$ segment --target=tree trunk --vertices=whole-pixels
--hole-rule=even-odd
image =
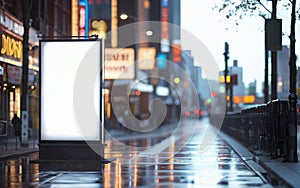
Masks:
[[[29,47],[28,43],[29,39],[29,26],[30,28],[29,22],[30,14],[33,0],[23,0],[22,3],[23,25],[24,29],[23,40],[23,46],[22,69],[22,76],[21,97],[21,108],[22,128],[22,133],[21,137],[22,139],[21,146],[26,147],[28,146],[27,142],[28,128],[28,120],[27,105],[27,101],[28,81],[28,55]]]

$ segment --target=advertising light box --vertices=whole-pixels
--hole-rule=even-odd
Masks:
[[[102,102],[101,82],[102,81],[101,70],[104,49],[102,40],[41,40],[40,43],[40,94],[41,99],[40,106],[40,141],[99,141],[101,136],[101,118],[100,118]]]

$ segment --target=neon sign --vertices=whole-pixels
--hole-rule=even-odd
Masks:
[[[5,55],[9,57],[12,57],[16,59],[21,59],[22,55],[22,42],[18,40],[16,40],[10,37],[5,35],[6,34],[2,34],[1,36],[2,40],[1,55]]]
[[[162,4],[161,15],[161,47],[161,52],[169,52],[170,50],[169,43],[169,39],[168,18],[168,11],[169,13],[168,6],[168,0],[163,0],[161,6]]]
[[[79,6],[79,35],[81,36],[85,36],[86,31],[85,26],[86,28],[86,10],[85,6]]]

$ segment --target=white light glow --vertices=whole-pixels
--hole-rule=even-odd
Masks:
[[[95,90],[93,91],[82,90],[80,96],[86,96],[83,92],[90,92],[94,93],[94,103],[98,116],[88,116],[93,118],[86,124],[84,128],[78,125],[74,110],[74,97],[75,95],[74,90],[75,80],[78,79],[78,72],[82,63],[90,68],[95,70],[95,66],[99,67],[96,72],[100,75],[100,48],[101,46],[99,41],[42,41],[41,44],[41,121],[41,140],[44,141],[50,140],[61,141],[78,141],[87,140],[96,141],[100,140],[100,127],[99,120],[100,98],[100,81],[95,79]],[[95,78],[100,79],[100,76],[95,75]],[[91,111],[94,110],[92,105]],[[93,53],[93,57],[89,56]],[[84,101],[88,99],[81,99]]]
[[[156,95],[161,96],[169,96],[169,88],[160,86],[157,86],[156,91]]]

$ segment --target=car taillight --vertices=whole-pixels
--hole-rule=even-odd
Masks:
[[[189,111],[185,111],[185,115],[188,116],[190,116],[190,112]]]
[[[202,110],[201,109],[199,113],[202,117],[204,115],[204,111]]]
[[[194,109],[194,113],[195,115],[199,114],[199,110],[198,109]]]

